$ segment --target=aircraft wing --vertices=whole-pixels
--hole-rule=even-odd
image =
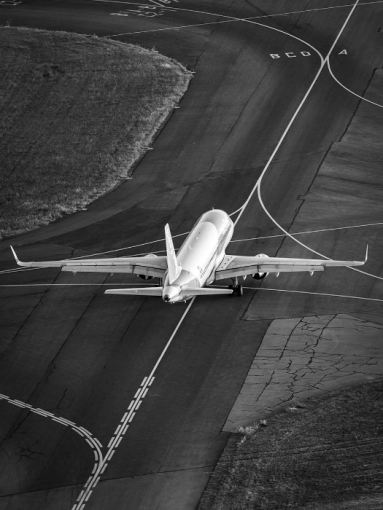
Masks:
[[[18,258],[13,248],[11,248],[18,265],[24,267],[40,268],[57,267],[61,267],[61,271],[67,271],[75,273],[80,272],[124,273],[132,273],[140,275],[157,277],[162,278],[167,270],[167,261],[165,256],[153,256],[153,255],[137,257],[125,257],[97,259],[72,259],[56,261],[30,262],[21,262]]]
[[[322,259],[311,259],[289,258],[258,256],[242,256],[226,255],[221,263],[216,270],[215,275],[215,280],[244,276],[249,274],[262,273],[300,272],[323,271],[325,267],[359,266],[365,264],[367,257],[367,250],[365,261],[346,261]]]

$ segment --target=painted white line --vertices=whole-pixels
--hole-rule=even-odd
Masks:
[[[38,414],[43,417],[48,417],[45,415],[46,414],[39,411],[36,409],[32,409],[30,410],[36,414]]]
[[[77,433],[82,437],[84,437],[84,435],[77,427],[73,427],[73,430]]]
[[[152,377],[149,383],[148,384],[149,388],[151,386],[154,381],[155,377]]]
[[[147,380],[147,376],[146,378],[145,376],[141,384],[141,387],[144,386]]]
[[[108,463],[105,463],[102,468],[100,472],[102,474],[103,474],[108,466]]]
[[[61,425],[68,426],[68,424],[64,422],[59,418],[55,417],[50,418],[54,421],[55,421],[61,424]]]
[[[296,37],[281,30],[276,29],[251,21],[246,21],[254,24],[283,33],[293,38],[302,42],[313,49],[317,53],[320,58],[321,64],[319,70],[305,95],[289,123],[258,180],[253,188],[246,201],[239,210],[239,215],[234,223],[237,224],[255,192],[257,188],[260,188],[260,183],[277,151],[285,138],[291,126],[306,100],[318,79],[329,56],[360,0],[356,0],[354,5],[332,46],[329,53],[324,60],[319,51],[308,43]],[[194,302],[195,297],[193,297],[173,332],[147,379],[150,382],[146,383],[147,388],[151,385],[154,379],[154,374],[183,322]],[[96,486],[100,478],[98,474],[110,460],[114,454],[116,448],[121,442],[123,436],[121,433],[117,440],[116,446],[112,446],[113,441],[106,455],[93,476],[98,476],[92,485],[92,488]],[[134,410],[136,405],[138,409],[140,401],[136,401],[129,413],[125,413],[121,422],[125,423],[126,418],[129,424],[133,419],[136,413]],[[141,390],[136,392],[135,398],[136,400],[141,391],[146,389],[145,384]],[[244,21],[237,18],[230,18],[239,21]],[[84,491],[87,498],[87,490]],[[124,427],[124,432],[128,427]]]
[[[245,18],[239,18],[220,14],[219,16],[225,18],[225,20],[216,22],[214,24],[226,23],[231,22],[247,22],[273,30],[284,34],[290,37],[299,41],[308,46],[314,51],[315,51],[322,60],[322,56],[316,48],[306,41],[294,35],[279,29],[272,27],[253,21],[251,20],[257,19],[257,17]],[[172,7],[173,10],[178,11],[201,14],[212,16],[217,16],[213,13],[208,12],[192,10],[193,9],[176,8]],[[117,37],[121,35],[129,35],[138,34],[144,32],[131,32],[127,34],[117,34],[108,37]],[[108,2],[111,0],[93,0],[96,1]],[[158,29],[154,31],[161,31],[166,29]],[[186,26],[179,28],[188,28]],[[269,15],[264,17],[270,17]],[[202,24],[198,25],[201,26]]]
[[[67,423],[68,425],[72,426],[76,426],[74,422],[71,421],[64,418],[61,418],[62,421]]]
[[[328,70],[333,79],[343,88],[348,92],[353,95],[364,101],[369,103],[380,108],[383,108],[383,105],[380,104],[370,100],[356,93],[344,85],[337,79],[332,70],[330,64],[329,60],[327,63]]]
[[[135,400],[140,393],[141,391],[141,388],[139,388],[136,393],[134,397]]]
[[[134,404],[135,400],[132,400],[129,405],[128,409],[129,411]]]
[[[235,226],[241,217],[248,204],[257,190],[258,190],[258,198],[260,199],[262,207],[264,207],[260,195],[260,188],[262,180],[281,145],[285,139],[291,127],[319,78],[333,50],[349,21],[360,0],[356,0],[332,45],[325,58],[321,57],[321,65],[315,77],[288,124],[275,148],[265,166],[261,174],[252,190],[244,204],[242,209],[239,214],[234,223]],[[279,228],[287,235],[289,234],[278,224]],[[299,244],[302,244],[298,241]]]
[[[359,228],[364,228],[374,226],[382,226],[383,222],[378,222],[376,223],[372,223],[364,224],[349,226],[339,227],[320,229],[308,231],[294,232],[290,233],[291,236],[300,235],[311,234],[325,232],[340,230]],[[286,234],[278,234],[274,235],[266,236],[262,236],[251,238],[233,240],[229,243],[245,242],[257,240],[277,238],[282,237],[286,237]]]
[[[116,449],[119,445],[121,442],[123,438],[123,436],[120,436],[114,447]]]
[[[106,461],[110,461],[113,456],[115,452],[115,450],[112,450],[106,455],[105,460]]]
[[[77,427],[83,432],[86,434],[90,435],[91,437],[92,435],[92,433],[88,431],[88,430],[81,426]]]
[[[136,411],[137,411],[142,403],[142,401],[141,399],[138,403],[138,405],[136,407]]]
[[[129,424],[126,424],[123,429],[122,431],[122,435],[125,435],[126,432],[129,427]]]
[[[346,4],[344,5],[309,9],[270,14],[255,16],[244,18],[234,18],[218,21],[214,21],[201,23],[175,26],[153,29],[131,32],[126,32],[104,36],[109,38],[127,35],[135,35],[145,33],[168,31],[175,30],[177,31],[181,29],[229,23],[241,21],[249,21],[257,19],[261,19],[279,17],[285,17],[290,15],[301,14],[308,12],[323,11],[333,9],[338,9],[350,7],[354,4]],[[201,11],[196,11],[174,7],[169,8],[162,5],[163,9],[167,9],[170,11],[183,11],[214,16],[229,18],[229,16]],[[116,0],[92,0],[103,3],[115,3],[129,5],[143,5],[140,3],[130,2],[129,4]],[[382,3],[383,0],[377,0],[373,2],[366,2],[359,5],[369,5]]]
[[[12,401],[8,401],[11,403],[15,406],[22,408],[23,408],[27,407],[22,404],[17,402]]]
[[[142,395],[142,397],[140,398],[144,399],[149,389],[148,387],[147,387]]]
[[[92,486],[95,487],[98,483],[100,481],[100,477],[99,475],[93,483]]]
[[[120,432],[119,431],[123,425],[120,423],[114,433],[114,435],[116,435]]]
[[[327,297],[345,298],[350,299],[367,301],[376,302],[383,302],[383,299],[373,298],[368,298],[359,296],[345,295],[329,293],[312,292],[306,291],[293,290],[283,289],[268,288],[262,287],[244,287],[245,289],[257,291],[259,290],[279,292],[286,293],[291,293],[311,295]]]

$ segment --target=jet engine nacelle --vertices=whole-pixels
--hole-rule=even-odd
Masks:
[[[154,276],[144,275],[137,275],[142,279],[147,280],[151,280],[153,277]],[[156,257],[158,256],[152,253],[145,255],[148,257]]]
[[[262,272],[264,273],[256,273],[251,276],[256,280],[261,280],[265,278],[268,274],[267,272]],[[267,257],[268,259],[268,255],[264,254],[259,254],[255,256],[258,257]]]

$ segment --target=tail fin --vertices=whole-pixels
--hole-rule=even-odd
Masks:
[[[170,285],[176,280],[179,275],[181,271],[181,267],[178,262],[176,256],[169,226],[170,225],[166,224],[165,229],[166,251],[168,269],[169,281]]]

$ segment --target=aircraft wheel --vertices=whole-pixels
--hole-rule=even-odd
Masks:
[[[238,296],[243,296],[243,289],[242,285],[232,286],[234,285],[229,285],[229,289],[233,290],[233,294],[232,292],[231,296],[237,295]]]

